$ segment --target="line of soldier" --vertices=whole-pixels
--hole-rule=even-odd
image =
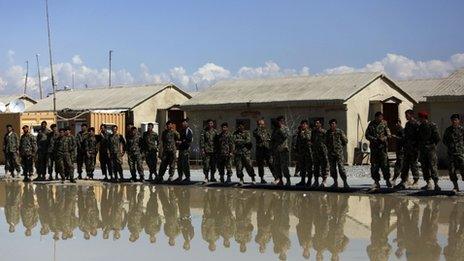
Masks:
[[[109,239],[111,233],[115,240],[120,239],[124,230],[128,230],[130,243],[137,241],[145,231],[151,243],[155,243],[162,228],[170,246],[175,246],[177,237],[183,236],[183,250],[189,250],[195,235],[195,229],[192,223],[192,213],[196,212],[191,204],[194,193],[202,198],[201,237],[208,245],[209,251],[216,251],[218,241],[227,249],[234,239],[242,253],[247,251],[247,246],[253,239],[258,244],[260,254],[265,252],[272,240],[274,252],[284,261],[292,244],[290,234],[291,216],[295,217],[296,223],[295,228],[299,246],[304,257],[309,259],[312,248],[316,255],[316,260],[322,260],[325,252],[329,252],[333,260],[339,260],[339,256],[347,247],[350,240],[345,234],[346,219],[353,219],[348,214],[349,196],[338,194],[316,194],[306,195],[282,191],[275,192],[265,191],[254,192],[245,190],[238,192],[227,190],[201,190],[185,187],[149,187],[141,185],[117,185],[109,187],[103,186],[100,193],[92,186],[87,187],[34,185],[9,182],[5,186],[6,198],[4,214],[11,234],[22,221],[26,236],[31,236],[35,227],[40,227],[40,236],[51,235],[56,240],[73,238],[76,228],[81,231],[84,239],[96,238],[100,230],[103,239]],[[370,227],[371,235],[366,251],[370,260],[388,260],[392,253],[391,241],[395,242],[397,248],[394,254],[399,259],[405,255],[412,260],[439,260],[442,252],[447,260],[461,260],[463,252],[462,245],[464,237],[462,203],[454,203],[447,217],[448,221],[447,246],[442,249],[438,241],[438,225],[441,202],[435,200],[425,201],[380,197],[369,197],[371,221]],[[396,240],[389,239],[394,228],[396,228]],[[392,218],[396,224],[392,227]],[[252,216],[257,216],[254,222]]]

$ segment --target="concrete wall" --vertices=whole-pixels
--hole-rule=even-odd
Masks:
[[[159,109],[166,109],[172,106],[181,104],[190,99],[182,93],[173,88],[166,88],[166,89],[157,94],[141,104],[133,108],[134,125],[139,128],[143,122],[155,122],[158,120],[157,113]],[[159,122],[159,126],[163,126],[165,123],[165,119],[160,119],[164,122]]]
[[[450,119],[451,114],[457,113],[464,117],[464,99],[460,101],[445,101],[439,102],[437,101],[429,102],[430,114],[430,120],[435,123],[436,123],[440,134],[441,139],[443,136],[444,131],[450,124]],[[442,142],[439,143],[438,153],[440,166],[447,166],[447,158],[448,160],[446,149]]]
[[[383,79],[379,78],[350,99],[346,101],[347,109],[347,118],[348,124],[347,133],[347,137],[349,141],[347,147],[348,154],[347,162],[351,164],[354,162],[354,154],[355,150],[358,146],[359,142],[368,142],[365,138],[365,131],[371,119],[369,110],[370,102],[377,100],[381,97],[388,97],[393,96],[401,100],[398,107],[399,111],[399,117],[403,123],[406,121],[404,114],[405,110],[413,108],[413,102],[404,97],[402,93],[393,88],[386,82]]]

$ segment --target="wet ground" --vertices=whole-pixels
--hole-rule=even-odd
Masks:
[[[46,183],[24,183],[18,180],[0,180],[0,260],[150,260],[166,258],[173,260],[305,260],[463,260],[464,248],[464,196],[428,196],[387,192],[371,195],[357,191],[326,192],[290,190],[259,189],[251,187],[216,187],[200,185],[184,186],[156,185],[136,183],[115,184],[92,181],[80,181],[76,184]],[[358,189],[369,185],[368,167],[348,167],[351,184]],[[193,170],[193,180],[202,180],[201,171]],[[449,189],[449,180],[444,180],[442,186]],[[299,178],[293,178],[295,184]]]

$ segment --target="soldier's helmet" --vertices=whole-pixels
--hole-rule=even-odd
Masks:
[[[213,242],[209,242],[209,244],[208,249],[212,252],[214,252],[216,249],[216,245],[214,241]]]

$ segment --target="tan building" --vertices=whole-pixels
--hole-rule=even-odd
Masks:
[[[412,96],[418,103],[413,107],[416,112],[423,111],[431,111],[426,100],[426,95],[436,89],[439,84],[443,79],[437,78],[432,78],[430,79],[421,79],[402,81],[396,81],[399,86],[406,92]]]
[[[25,110],[26,109],[35,104],[36,102],[37,101],[28,96],[24,94],[20,94],[18,95],[0,95],[0,103],[1,103],[6,106],[6,111],[4,112],[11,112],[10,109],[10,103],[15,100],[19,100],[23,102],[25,106]]]
[[[158,84],[156,85],[130,86],[121,86],[106,88],[82,89],[59,91],[56,94],[56,109],[58,113],[58,122],[64,121],[64,118],[70,118],[80,116],[88,112],[99,113],[125,113],[125,123],[132,123],[139,128],[143,128],[149,122],[157,123],[161,126],[164,125],[167,119],[171,119],[179,123],[184,116],[184,112],[179,109],[179,105],[189,99],[191,96],[172,84]],[[53,111],[53,97],[51,96],[39,101],[35,105],[30,107],[25,111],[32,112],[36,112]]]
[[[245,120],[251,130],[255,128],[257,119],[264,118],[269,126],[272,119],[280,115],[284,115],[290,128],[295,131],[301,119],[307,119],[311,122],[315,119],[321,119],[326,127],[329,120],[333,118],[337,119],[339,127],[346,132],[349,140],[346,153],[347,164],[361,163],[366,155],[362,148],[362,144],[366,142],[364,134],[366,128],[376,111],[383,111],[387,120],[392,123],[399,118],[403,120],[405,110],[413,108],[416,101],[382,73],[374,72],[367,73],[354,73],[334,75],[311,76],[268,79],[236,80],[220,82],[198,94],[180,106],[188,113],[191,120],[191,126],[196,129],[196,135],[198,135],[206,119],[211,118],[219,125],[223,122],[227,122],[234,128],[238,120]]]

